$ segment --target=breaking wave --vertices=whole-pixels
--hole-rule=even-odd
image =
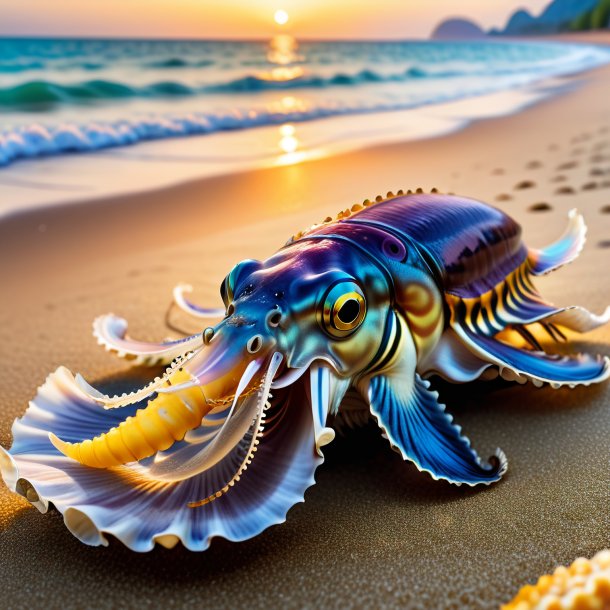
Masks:
[[[603,48],[577,45],[492,42],[463,43],[417,42],[393,43],[306,43],[288,75],[275,74],[260,43],[189,41],[60,41],[34,40],[0,41],[0,71],[3,85],[0,89],[0,111],[17,124],[0,130],[0,165],[7,165],[16,160],[130,145],[141,141],[311,120],[323,117],[414,108],[524,86],[549,76],[570,74],[610,61],[610,53]],[[276,110],[283,95],[268,95],[290,89],[293,105]],[[78,121],[65,122],[76,113]]]

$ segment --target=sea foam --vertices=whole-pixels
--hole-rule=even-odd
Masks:
[[[275,78],[261,43],[126,41],[33,41],[0,41],[0,72],[5,72],[0,89],[0,112],[9,113],[15,125],[0,128],[0,164],[5,166],[19,159],[120,147],[147,140],[210,133],[344,115],[409,109],[526,86],[543,78],[570,74],[610,61],[608,50],[587,45],[500,42],[454,43],[424,42],[388,43],[306,43],[294,61],[295,77]],[[295,104],[281,106],[282,95],[294,97]],[[79,119],[65,121],[74,114]]]

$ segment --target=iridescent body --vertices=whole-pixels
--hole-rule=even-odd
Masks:
[[[585,227],[582,218],[573,211],[567,231],[557,242],[542,250],[529,249],[522,243],[520,226],[502,212],[477,201],[442,194],[401,193],[358,205],[296,235],[267,261],[244,260],[229,273],[221,287],[223,310],[203,309],[187,301],[184,286],[175,289],[175,303],[198,318],[224,318],[195,335],[173,342],[147,344],[127,338],[125,321],[110,315],[95,320],[94,333],[103,346],[142,364],[172,363],[166,374],[140,390],[123,396],[106,396],[63,368],[50,375],[24,416],[14,424],[12,449],[0,452],[0,465],[5,482],[45,512],[50,501],[64,514],[66,525],[88,544],[107,544],[105,534],[112,534],[137,551],[151,550],[156,541],[168,547],[180,541],[193,551],[206,549],[213,535],[241,541],[284,519],[288,510],[302,498],[323,458],[321,448],[335,437],[326,419],[342,412],[358,393],[397,452],[434,478],[472,486],[497,482],[506,470],[507,461],[501,449],[488,462],[482,462],[431,389],[428,378],[437,375],[455,384],[500,375],[506,379],[556,387],[595,383],[609,377],[608,360],[582,355],[571,357],[546,354],[541,345],[541,333],[554,341],[563,339],[565,331],[585,332],[610,320],[610,309],[599,317],[579,307],[557,308],[542,299],[531,279],[574,260],[584,243]]]

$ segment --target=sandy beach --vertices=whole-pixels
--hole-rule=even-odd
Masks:
[[[326,449],[326,462],[317,472],[317,484],[306,493],[306,501],[290,511],[286,522],[241,545],[217,539],[207,553],[195,554],[179,548],[136,555],[115,541],[107,548],[88,548],[70,534],[57,511],[44,515],[0,485],[0,589],[5,607],[113,607],[314,608],[493,608],[510,600],[522,585],[579,556],[589,557],[610,544],[608,443],[610,384],[573,390],[492,383],[440,387],[441,395],[482,456],[500,446],[510,459],[507,478],[490,488],[467,490],[431,480],[392,452],[374,425],[346,433]],[[469,196],[502,208],[522,224],[527,245],[541,248],[562,234],[570,208],[579,208],[589,227],[587,246],[576,262],[538,281],[544,295],[558,305],[580,304],[599,314],[610,301],[610,108],[608,103],[610,65],[565,79],[565,93],[510,116],[475,122],[462,131],[438,138],[381,146],[308,162],[188,182],[171,188],[17,214],[0,221],[0,255],[2,264],[0,445],[11,446],[11,422],[21,415],[47,374],[62,364],[108,390],[133,386],[150,377],[150,369],[134,369],[102,350],[91,336],[91,321],[99,314],[112,312],[128,319],[132,336],[153,341],[177,334],[163,323],[173,286],[182,281],[195,285],[194,301],[218,307],[218,285],[233,265],[244,258],[267,258],[296,231],[378,193],[420,187]],[[610,325],[576,340],[575,349],[610,355]],[[189,332],[197,331],[192,322],[175,313],[171,322]],[[610,44],[610,33],[584,38]]]

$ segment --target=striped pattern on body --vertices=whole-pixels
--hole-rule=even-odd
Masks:
[[[531,281],[529,265],[526,261],[492,289],[478,297],[472,298],[465,298],[450,294],[445,295],[451,310],[451,323],[464,326],[474,333],[486,336],[493,336],[512,325],[530,324],[543,319],[557,312],[556,308],[550,305],[543,300]]]
[[[403,342],[404,344],[403,335],[408,329],[403,319],[394,310],[390,310],[388,315],[380,348],[363,375],[364,378],[371,378],[394,368],[398,360],[402,358]]]

